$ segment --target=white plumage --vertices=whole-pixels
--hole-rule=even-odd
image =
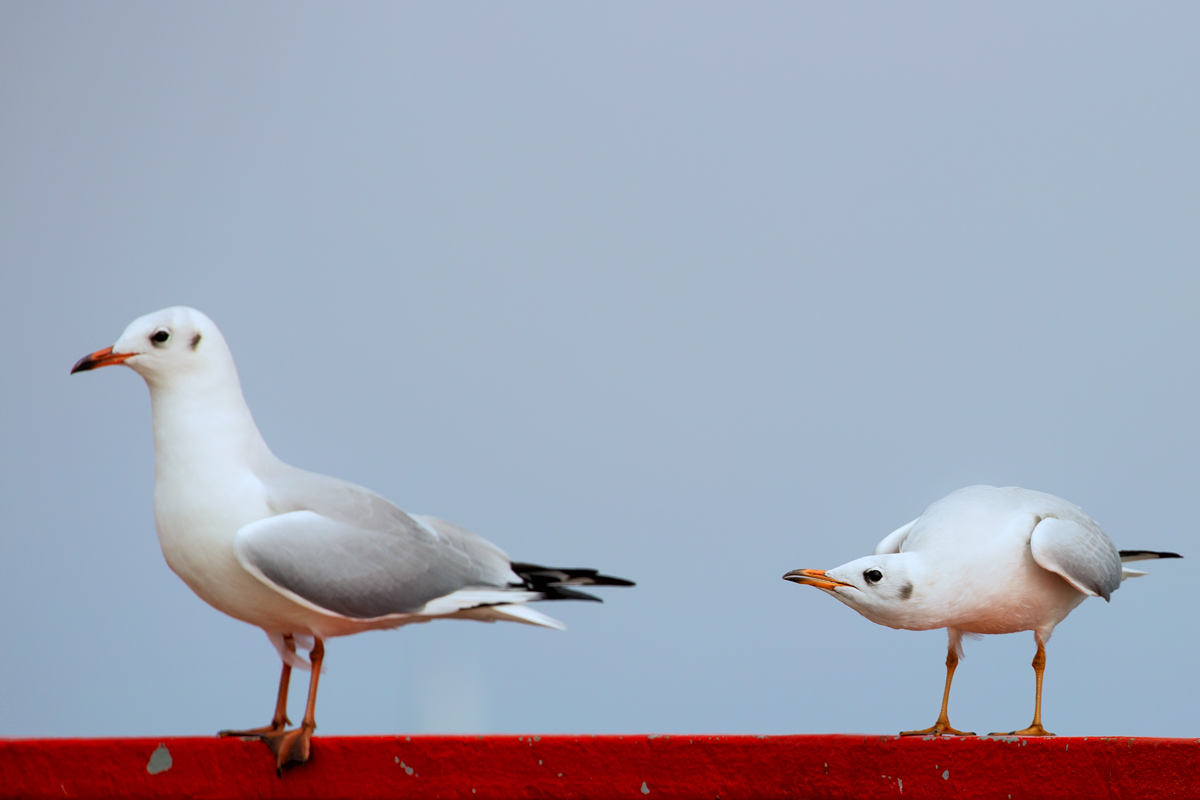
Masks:
[[[818,587],[878,624],[906,630],[948,629],[947,683],[940,717],[933,728],[905,733],[960,733],[949,726],[946,709],[952,677],[960,654],[962,634],[996,634],[1032,630],[1038,647],[1034,663],[1038,684],[1034,723],[1018,735],[1048,735],[1039,721],[1044,648],[1056,625],[1090,595],[1109,599],[1124,578],[1145,574],[1122,566],[1122,561],[1179,556],[1151,551],[1119,552],[1102,529],[1078,507],[1053,495],[1014,487],[973,486],[955,492],[928,507],[920,517],[888,535],[877,545],[874,554],[826,571],[803,569],[786,573],[785,579]]]
[[[489,621],[504,620],[560,629],[563,624],[522,604],[541,599],[598,599],[566,587],[578,585],[633,585],[591,570],[560,570],[512,562],[501,549],[471,532],[438,518],[411,516],[374,492],[344,481],[298,469],[277,459],[264,442],[244,401],[232,356],[220,332],[208,317],[193,309],[175,306],[134,320],[114,345],[79,360],[72,372],[123,363],[144,377],[151,394],[155,451],[154,518],[166,562],[202,599],[228,615],[263,628],[284,662],[275,718],[267,728],[226,733],[261,735],[275,749],[279,768],[289,759],[307,760],[317,677],[325,638],[449,617]],[[308,648],[315,668],[305,720],[299,729],[285,732],[287,687],[291,668],[310,666],[295,650]]]

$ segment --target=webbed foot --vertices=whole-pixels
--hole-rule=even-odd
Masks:
[[[993,736],[1027,736],[1031,737],[1036,736],[1054,736],[1056,735],[1044,729],[1041,724],[1036,724],[1024,729],[1010,732],[995,732],[988,735]]]
[[[975,736],[975,732],[969,732],[961,731],[950,726],[948,719],[939,719],[933,727],[921,730],[903,731],[898,735],[905,736],[931,735],[938,736]]]

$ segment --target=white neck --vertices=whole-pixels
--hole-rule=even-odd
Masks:
[[[184,375],[176,375],[168,382],[146,377],[151,395],[157,473],[179,467],[188,472],[209,468],[232,470],[243,469],[253,470],[274,458],[257,428],[242,394],[236,371],[230,358],[228,363]]]

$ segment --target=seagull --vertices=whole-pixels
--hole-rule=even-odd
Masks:
[[[1056,625],[1089,596],[1108,600],[1124,579],[1146,574],[1122,565],[1127,562],[1180,557],[1177,553],[1142,550],[1117,550],[1103,530],[1078,507],[1056,496],[1016,487],[973,486],[958,490],[929,506],[921,516],[886,536],[870,555],[829,570],[797,569],[784,574],[784,580],[818,587],[877,624],[914,631],[946,628],[949,637],[944,694],[939,718],[931,728],[904,732],[900,735],[975,735],[950,727],[947,710],[951,682],[962,651],[962,635],[999,634],[1032,630],[1037,648],[1032,664],[1037,681],[1034,720],[1027,729],[990,735],[1052,736],[1041,723],[1041,700],[1046,645]]]
[[[277,774],[288,761],[307,762],[315,722],[314,709],[326,638],[446,618],[517,622],[564,630],[562,623],[525,605],[536,600],[600,600],[571,586],[634,586],[632,582],[586,569],[561,569],[513,561],[498,547],[468,530],[435,517],[408,514],[378,494],[348,482],[295,468],[281,461],[267,447],[244,400],[231,352],[216,325],[204,314],[189,307],[172,307],[141,317],[130,324],[115,344],[79,359],[70,373],[121,364],[141,374],[150,389],[155,455],[154,511],[158,538],[168,566],[202,599],[227,615],[264,629],[283,662],[274,716],[267,727],[224,731],[220,735],[262,738],[275,753]],[[288,731],[287,698],[292,667],[311,671],[306,710],[300,726]],[[308,660],[297,654],[297,647],[310,652]]]

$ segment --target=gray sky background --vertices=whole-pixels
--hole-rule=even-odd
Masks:
[[[267,721],[279,664],[263,633],[206,607],[164,565],[153,530],[151,429],[145,385],[127,369],[67,376],[76,358],[113,342],[132,318],[174,303],[200,307],[223,328],[265,439],[285,461],[368,485],[412,512],[435,513],[487,536],[517,559],[597,567],[639,581],[637,589],[605,591],[606,604],[544,604],[570,631],[449,621],[332,641],[318,707],[319,732],[891,732],[933,723],[943,681],[944,633],[889,631],[813,590],[779,580],[786,569],[844,564],[951,490],[973,483],[1029,486],[1081,504],[1122,547],[1176,549],[1198,560],[1200,252],[1200,6],[1101,3],[911,4],[6,4],[0,5],[0,333],[6,345],[0,411],[0,736],[203,734]],[[1044,721],[1059,734],[1200,736],[1196,665],[1200,620],[1193,561],[1156,564],[1107,603],[1090,599],[1058,628],[1048,652]],[[982,732],[1026,726],[1033,710],[1032,635],[969,641],[950,706],[955,725]]]

